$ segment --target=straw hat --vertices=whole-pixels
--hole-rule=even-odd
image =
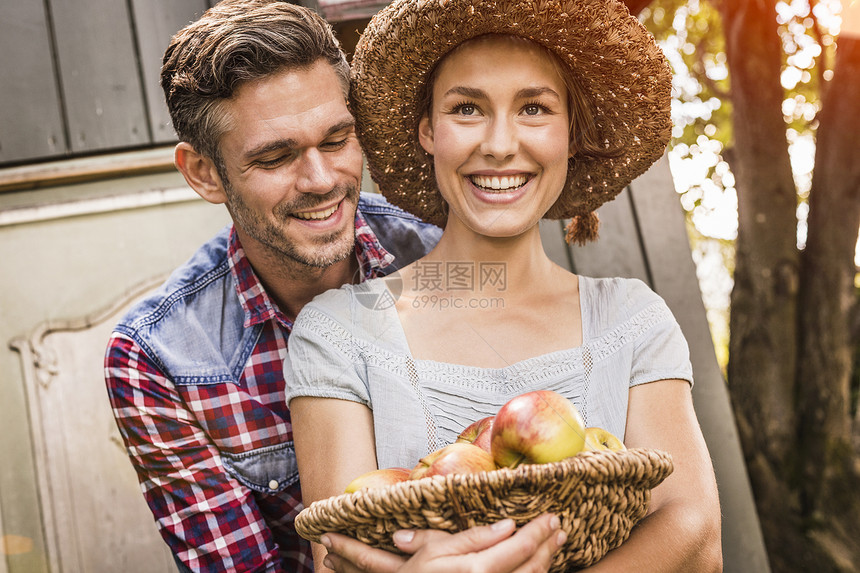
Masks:
[[[432,159],[418,144],[417,129],[422,111],[419,107],[426,80],[438,62],[451,50],[468,39],[487,34],[507,34],[527,38],[549,48],[566,64],[587,97],[600,138],[610,157],[574,156],[569,163],[567,182],[559,199],[546,215],[550,218],[572,218],[567,239],[582,243],[596,237],[597,220],[594,209],[611,199],[662,155],[671,135],[670,105],[671,73],[664,56],[649,33],[619,0],[395,0],[372,18],[357,45],[352,64],[351,104],[356,118],[358,136],[366,152],[369,171],[384,195],[393,203],[439,226],[447,220],[444,202],[436,187]]]

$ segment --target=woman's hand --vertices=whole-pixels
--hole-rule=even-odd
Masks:
[[[558,517],[546,513],[516,531],[513,520],[504,520],[488,526],[479,526],[454,534],[433,530],[405,530],[394,533],[394,542],[399,549],[412,556],[408,558],[373,548],[346,536],[326,533],[320,541],[329,550],[324,563],[338,573],[533,573],[548,571],[555,554],[568,536],[561,530]]]

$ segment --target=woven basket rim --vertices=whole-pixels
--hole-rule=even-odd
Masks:
[[[314,502],[297,516],[295,523],[297,532],[304,538],[317,542],[323,533],[334,531],[348,534],[371,520],[390,518],[393,507],[399,504],[419,508],[423,501],[440,496],[456,496],[464,491],[476,491],[492,482],[493,486],[511,490],[541,482],[574,479],[596,490],[603,490],[602,485],[623,483],[625,487],[649,492],[673,471],[671,455],[664,451],[646,448],[636,448],[620,451],[588,451],[559,462],[544,464],[524,465],[515,469],[503,468],[487,472],[428,477],[336,496]],[[510,516],[520,525],[528,520]],[[325,524],[338,524],[333,529]],[[452,531],[465,527],[453,527]]]

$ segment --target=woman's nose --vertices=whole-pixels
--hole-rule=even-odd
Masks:
[[[510,120],[503,118],[496,118],[489,123],[487,133],[480,149],[484,155],[491,156],[498,160],[503,160],[514,155],[518,149],[518,137],[516,128]]]

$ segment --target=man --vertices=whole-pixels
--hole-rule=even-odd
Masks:
[[[438,240],[439,230],[375,197],[359,197],[362,157],[346,102],[349,69],[329,26],[312,11],[271,0],[225,0],[175,35],[165,53],[161,82],[179,141],[174,161],[190,186],[208,202],[226,205],[234,223],[202,246],[156,293],[132,309],[115,328],[106,354],[105,373],[110,402],[146,499],[181,571],[311,571],[310,545],[295,534],[293,520],[302,507],[288,411],[285,404],[282,365],[293,320],[303,305],[323,290],[395,271],[424,253]],[[341,570],[430,571],[424,564],[455,556],[447,571],[465,570],[479,560],[488,571],[511,571],[526,562],[544,570],[557,546],[557,521],[548,516],[514,533],[510,521],[450,537],[438,532],[401,532],[398,541],[407,553],[416,553],[410,561],[338,536],[326,537],[332,548],[331,562]]]

